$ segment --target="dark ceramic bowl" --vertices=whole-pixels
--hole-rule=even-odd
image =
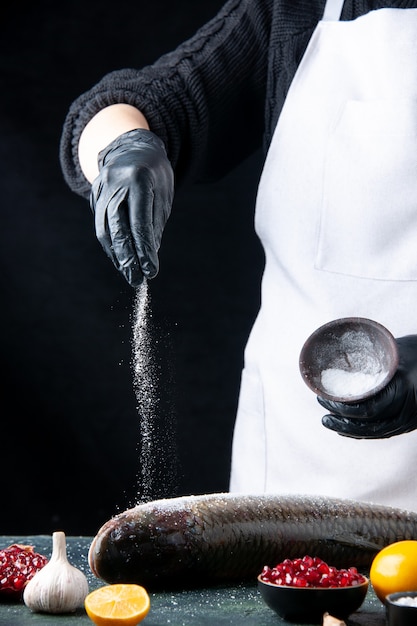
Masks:
[[[417,604],[414,606],[407,606],[401,603],[402,600],[407,601],[407,599],[413,600],[417,603],[417,591],[412,591],[408,592],[398,592],[390,594],[385,598],[386,614],[388,626],[417,626]]]
[[[300,372],[306,385],[319,396],[333,401],[351,403],[361,401],[374,395],[389,383],[397,370],[399,358],[397,344],[392,334],[381,323],[365,318],[353,317],[334,320],[322,326],[312,333],[303,346],[299,359]]]
[[[331,588],[302,588],[278,585],[265,582],[258,575],[258,587],[261,595],[266,604],[282,618],[289,621],[322,624],[323,616],[326,612],[343,621],[350,615],[360,608],[366,596],[369,583],[368,579],[361,584],[355,586]]]

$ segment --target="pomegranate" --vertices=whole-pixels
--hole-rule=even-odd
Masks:
[[[286,559],[272,568],[265,565],[261,573],[261,580],[265,582],[279,585],[299,587],[345,587],[358,585],[365,582],[365,577],[359,573],[355,567],[351,567],[347,569],[338,569],[328,564],[320,558],[307,555],[293,560]]]
[[[27,545],[14,544],[4,549],[0,550],[0,597],[15,598],[21,598],[25,585],[48,561],[47,557],[35,552],[33,546]]]

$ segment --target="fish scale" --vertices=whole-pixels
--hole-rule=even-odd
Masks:
[[[262,495],[245,495],[225,493],[178,497],[140,504],[117,515],[103,525],[92,542],[89,553],[90,566],[95,575],[108,583],[127,582],[136,583],[153,588],[195,587],[204,584],[217,584],[255,579],[265,564],[272,566],[286,558],[296,558],[306,555],[317,556],[338,568],[354,566],[368,570],[376,553],[387,544],[406,539],[417,539],[417,513],[389,507],[333,498]]]

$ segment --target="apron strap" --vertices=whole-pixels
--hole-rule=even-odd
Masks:
[[[322,19],[324,21],[339,21],[343,8],[344,0],[326,0],[326,3]]]

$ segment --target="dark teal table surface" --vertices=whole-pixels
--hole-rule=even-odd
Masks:
[[[289,626],[290,623],[283,620],[264,604],[255,585],[244,584],[236,586],[155,593],[150,593],[151,609],[148,615],[142,623],[147,626]],[[32,613],[22,602],[16,603],[0,602],[0,626],[93,626],[83,609],[72,615],[49,615]],[[84,572],[87,577],[91,591],[104,584],[93,576],[89,568],[87,558],[91,537],[67,537],[67,552],[70,563]],[[360,610],[351,616],[347,622],[348,626],[385,626],[385,612],[383,606],[370,589],[365,601]],[[50,556],[53,538],[44,535],[20,537],[0,536],[0,550],[13,543],[32,544],[37,552]]]

